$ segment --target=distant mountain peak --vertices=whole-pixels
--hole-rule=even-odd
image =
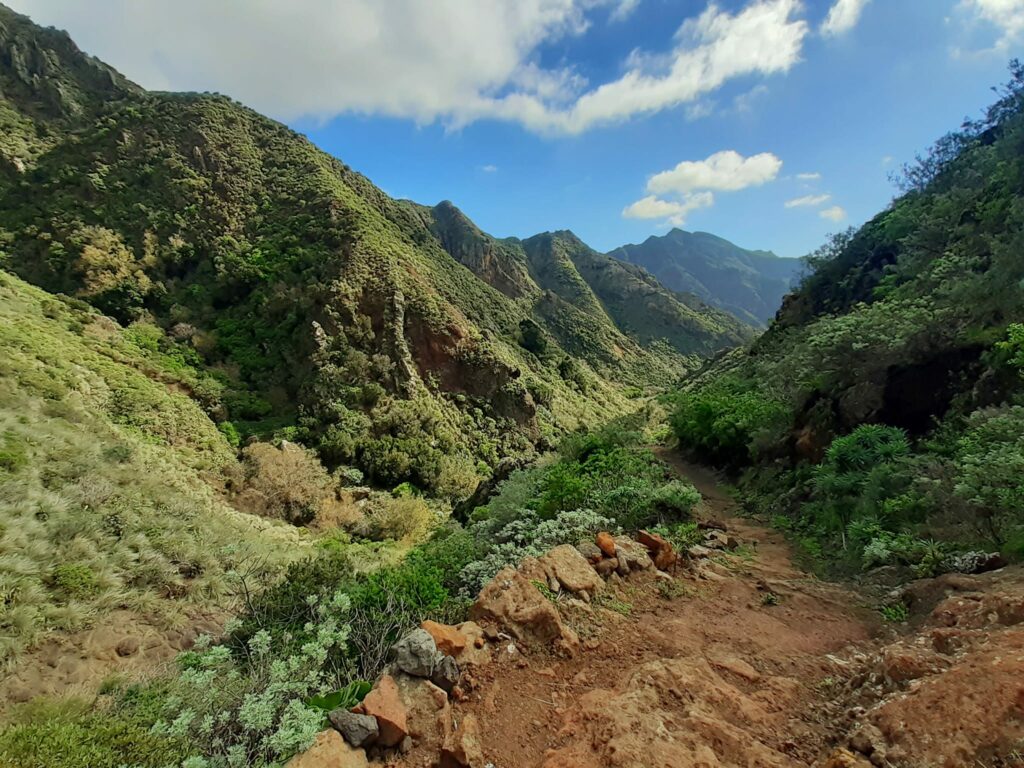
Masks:
[[[691,232],[674,227],[664,235],[649,237],[639,245],[627,244],[609,253],[612,257],[644,267],[665,285],[675,291],[693,294],[710,304],[730,312],[746,322],[763,325],[773,318],[802,268],[802,260],[781,257],[770,251],[744,249],[715,234],[701,231]]]

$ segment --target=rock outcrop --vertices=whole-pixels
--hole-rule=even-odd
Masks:
[[[470,610],[470,617],[477,622],[497,624],[520,642],[545,646],[551,645],[571,654],[578,648],[579,640],[575,632],[564,624],[557,610],[521,572],[511,568],[504,568],[483,589]]]

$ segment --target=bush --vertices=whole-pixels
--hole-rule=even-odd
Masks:
[[[295,525],[306,525],[313,521],[318,513],[323,500],[331,491],[333,483],[327,472],[313,453],[295,444],[287,443],[278,448],[268,443],[256,443],[245,448],[242,453],[244,474],[237,500],[239,506],[255,514],[285,520]]]
[[[788,415],[788,409],[781,403],[764,395],[745,382],[727,378],[693,392],[683,392],[678,397],[669,422],[681,445],[707,463],[735,470],[749,464],[755,459],[755,441],[763,438],[764,434],[778,429]]]
[[[434,521],[434,515],[426,501],[419,497],[410,495],[391,498],[375,499],[366,516],[365,523],[369,537],[378,541],[387,540],[404,541],[415,540],[425,535]]]
[[[51,572],[50,580],[53,588],[61,592],[66,596],[70,598],[80,599],[95,595],[99,592],[100,586],[96,575],[89,566],[82,564],[73,564],[69,563],[55,566]]]

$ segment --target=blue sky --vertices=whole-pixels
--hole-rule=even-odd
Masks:
[[[221,91],[291,125],[392,194],[430,204],[449,198],[491,234],[525,236],[549,229],[571,229],[600,251],[665,232],[673,225],[713,232],[743,245],[796,257],[816,248],[829,232],[859,224],[885,206],[895,192],[887,174],[993,100],[990,88],[1005,80],[1006,63],[1024,43],[1024,0],[623,0],[249,0],[138,2],[131,0],[6,0],[38,22],[67,29],[80,45],[148,88]]]

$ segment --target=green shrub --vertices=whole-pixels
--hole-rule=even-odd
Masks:
[[[0,438],[0,471],[13,473],[28,463],[28,453],[26,444],[15,432],[5,432]]]
[[[669,421],[681,445],[707,463],[733,469],[748,465],[755,457],[755,441],[767,433],[777,429],[788,415],[788,410],[783,404],[764,395],[747,382],[727,378],[692,392],[683,392],[678,397]]]
[[[97,594],[100,588],[96,575],[90,567],[84,564],[67,563],[55,566],[51,569],[50,580],[53,587],[68,597],[77,599],[84,598]]]
[[[235,448],[239,447],[241,440],[238,430],[232,422],[228,421],[224,421],[218,424],[218,429],[230,445]]]

